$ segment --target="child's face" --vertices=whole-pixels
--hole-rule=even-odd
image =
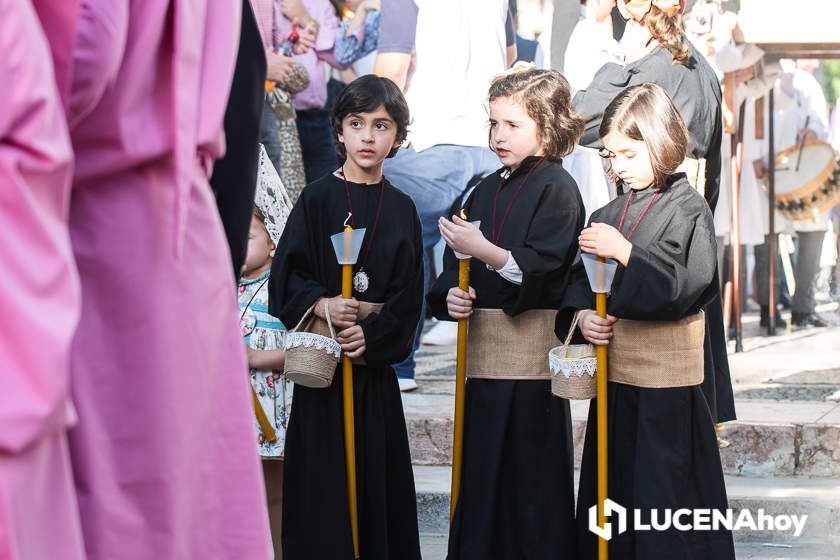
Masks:
[[[603,138],[603,142],[609,156],[612,172],[620,178],[630,189],[639,190],[649,187],[655,180],[653,167],[647,145],[642,141],[638,141],[618,132],[611,132]]]
[[[245,274],[247,274],[259,271],[270,265],[275,252],[275,246],[262,222],[256,216],[252,216],[249,230],[246,256],[244,270]]]
[[[507,97],[503,97],[492,100],[489,105],[490,119],[490,143],[503,165],[513,170],[517,168],[526,157],[543,155],[542,141],[537,124],[528,114],[522,103]]]
[[[348,162],[362,169],[369,170],[380,165],[394,147],[397,133],[397,126],[383,105],[373,111],[359,114],[351,113],[342,120],[342,133],[338,138],[344,145],[347,155]]]

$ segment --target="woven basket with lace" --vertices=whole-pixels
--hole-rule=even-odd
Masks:
[[[576,312],[566,338],[563,345],[551,349],[549,353],[549,368],[552,374],[551,389],[553,394],[561,398],[579,400],[585,400],[594,398],[596,394],[596,353],[594,347],[590,344],[569,344],[579,320],[579,312]]]
[[[330,336],[326,336],[311,332],[311,325],[317,318],[313,315],[314,305],[308,309],[296,327],[287,333],[285,341],[285,348],[286,354],[284,371],[287,378],[298,384],[312,388],[325,388],[331,385],[337,365],[341,356],[341,347],[335,339],[336,335],[330,319],[328,303],[325,302],[325,314]]]

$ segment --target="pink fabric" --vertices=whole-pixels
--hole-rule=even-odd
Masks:
[[[274,33],[274,20],[276,11],[278,9],[278,0],[250,0],[250,4],[263,42],[264,50],[268,51],[273,49]]]
[[[309,15],[319,23],[319,31],[314,47],[302,55],[297,55],[293,58],[304,66],[308,73],[310,78],[309,86],[295,96],[293,103],[294,107],[299,110],[314,109],[322,109],[325,105],[327,97],[325,63],[337,68],[342,69],[346,67],[338,63],[332,55],[339,24],[334,9],[329,0],[301,0]],[[277,23],[277,29],[282,37],[286,37],[291,28],[291,21],[284,16]]]
[[[90,560],[263,559],[272,557],[259,459],[253,445],[253,424],[243,343],[238,331],[236,298],[227,245],[206,175],[213,159],[223,154],[222,123],[236,56],[242,3],[237,0],[86,0],[74,60],[72,135],[77,161],[70,220],[72,239],[82,284],[83,310],[72,358],[73,395],[80,419],[70,438],[87,554]]]
[[[56,550],[62,550],[62,558],[82,559],[81,535],[66,446],[66,430],[73,420],[68,395],[70,349],[79,314],[79,285],[73,261],[67,224],[71,173],[71,149],[47,40],[31,3],[17,0],[0,0],[0,81],[3,85],[3,101],[0,105],[0,229],[4,237],[0,249],[0,497],[0,559],[43,560],[55,558]],[[56,32],[61,31],[61,18],[56,14]]]

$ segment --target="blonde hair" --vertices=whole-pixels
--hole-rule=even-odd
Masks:
[[[647,83],[627,88],[613,99],[605,110],[598,134],[603,138],[613,132],[617,132],[637,141],[643,141],[649,152],[656,185],[660,188],[665,186],[669,178],[686,158],[688,143],[688,133],[683,120],[667,93],[661,86],[653,83]]]
[[[494,79],[489,90],[488,97],[489,102],[502,98],[508,98],[521,102],[529,116],[536,122],[541,138],[546,159],[557,160],[571,152],[583,133],[585,121],[573,108],[570,87],[565,77],[559,71],[538,69],[527,66],[518,66]]]

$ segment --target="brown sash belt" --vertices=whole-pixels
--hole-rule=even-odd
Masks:
[[[608,346],[608,376],[610,381],[645,388],[687,387],[702,384],[704,376],[704,350],[705,320],[704,311],[677,321],[642,321],[619,319],[613,326],[613,337]]]
[[[513,317],[508,316],[500,309],[475,309],[469,320],[467,363],[467,377],[472,378],[502,380],[550,380],[551,376],[549,367],[548,356],[550,349],[560,344],[554,333],[555,318],[558,311],[549,309],[530,310]]]
[[[357,320],[361,321],[373,313],[378,313],[384,307],[384,303],[372,303],[359,301],[360,305]],[[329,337],[330,335],[326,321],[317,317],[313,322],[311,326],[307,331]],[[353,364],[362,365],[367,365],[363,356],[351,360]]]

